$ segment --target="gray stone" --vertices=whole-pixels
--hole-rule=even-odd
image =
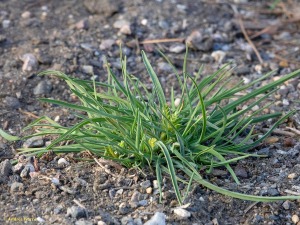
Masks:
[[[37,137],[32,137],[26,140],[23,144],[23,148],[34,148],[43,147],[45,143],[44,142],[44,141],[42,137],[35,136]]]
[[[126,216],[121,219],[121,224],[124,225],[135,225],[133,218],[129,216]]]
[[[139,207],[140,206],[144,206],[148,205],[148,201],[146,200],[142,200],[138,202]]]
[[[38,67],[38,61],[36,57],[31,53],[27,53],[23,55],[19,58],[23,61],[22,71],[26,72],[26,71],[30,72],[37,69]]]
[[[175,53],[182,53],[184,50],[185,52],[186,46],[183,44],[173,44],[169,47],[169,51]]]
[[[251,71],[249,67],[250,66],[247,66],[243,65],[245,66],[240,66],[235,69],[234,72],[238,75],[249,75]]]
[[[73,207],[69,207],[67,210],[67,216],[77,219],[87,217],[87,211],[83,208],[76,206],[71,206]]]
[[[81,68],[82,72],[88,74],[93,74],[94,73],[93,70],[93,66],[89,65],[82,65]]]
[[[267,191],[267,193],[271,196],[279,196],[280,195],[279,191],[275,188],[269,188]]]
[[[118,210],[121,215],[123,215],[129,213],[131,211],[131,207],[128,203],[124,202],[122,202],[119,206],[119,210]]]
[[[12,166],[9,160],[7,159],[3,161],[0,164],[0,178],[1,176],[8,177],[12,172]]]
[[[158,65],[158,71],[161,72],[171,72],[173,71],[172,66],[165,62],[160,62],[156,65]]]
[[[100,50],[105,50],[109,49],[115,44],[115,40],[113,39],[104,39],[106,40],[102,40],[100,46],[99,45]]]
[[[46,81],[42,80],[44,81],[40,81],[36,87],[35,87],[33,91],[34,95],[40,95],[49,94],[52,90],[52,86],[51,82]]]
[[[141,182],[140,185],[143,189],[146,189],[151,186],[151,181],[149,180],[148,180]]]
[[[241,166],[237,166],[234,170],[234,171],[236,175],[237,176],[243,178],[248,178],[248,174],[245,168]]]
[[[143,224],[146,225],[165,225],[166,223],[166,216],[165,214],[160,212],[156,212],[152,218],[145,223]]]
[[[79,220],[75,222],[75,225],[93,225],[93,222],[86,220]]]
[[[17,109],[21,107],[21,105],[18,99],[14,97],[6,96],[4,100],[7,107],[11,109]]]
[[[112,16],[113,14],[118,12],[119,10],[119,6],[121,2],[120,0],[85,0],[84,3],[84,5],[89,12],[93,14],[99,14],[108,17]]]
[[[12,193],[15,192],[23,191],[24,190],[24,186],[23,183],[15,182],[11,184],[11,188],[10,189]]]

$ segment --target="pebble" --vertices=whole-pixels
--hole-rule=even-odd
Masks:
[[[287,199],[287,201],[285,201],[282,205],[285,210],[291,209],[290,208],[290,203]]]
[[[115,40],[113,39],[104,39],[106,40],[102,40],[100,46],[99,45],[100,50],[105,50],[109,49],[115,44]]]
[[[159,187],[158,180],[153,180],[153,187],[154,189],[158,189]]]
[[[221,64],[222,62],[223,64],[223,61],[226,55],[226,52],[220,50],[212,52],[211,57],[217,62]]]
[[[8,108],[13,109],[17,109],[21,107],[21,104],[18,99],[14,97],[6,96],[4,100],[5,103]]]
[[[185,52],[186,46],[183,44],[173,44],[169,47],[169,51],[175,53],[182,53],[184,50]]]
[[[143,199],[142,198],[141,196],[143,195],[139,192],[137,191],[134,191],[131,197],[131,201],[133,202],[137,202]]]
[[[234,170],[234,171],[236,175],[237,176],[243,178],[248,178],[248,174],[245,168],[241,166],[237,166]]]
[[[292,173],[288,175],[288,178],[290,179],[294,179],[298,176],[297,175],[296,173]]]
[[[275,188],[269,188],[268,191],[267,191],[270,196],[279,196],[280,195],[279,191]]]
[[[151,181],[149,180],[148,180],[141,182],[140,185],[143,189],[146,189],[151,186]]]
[[[274,136],[272,136],[267,138],[266,138],[265,142],[268,144],[273,144],[278,142],[279,140],[279,138]]]
[[[11,185],[11,189],[10,187],[11,192],[16,192],[23,191],[24,190],[24,186],[23,183],[17,182],[13,182]]]
[[[248,67],[250,66],[242,65],[244,66],[240,66],[236,68],[235,68],[234,72],[238,75],[243,75],[250,74],[251,72],[250,68]]]
[[[41,137],[35,136],[37,137],[32,137],[26,140],[23,144],[23,148],[34,148],[43,147],[45,143],[42,137]]]
[[[2,27],[5,29],[9,28],[11,21],[9,20],[3,20],[2,23]]]
[[[146,190],[147,195],[148,194],[151,194],[152,192],[152,187],[148,187]]]
[[[125,20],[118,20],[113,23],[113,27],[119,29],[120,33],[125,34],[131,34],[130,24],[129,21]]]
[[[69,165],[69,162],[64,158],[60,158],[57,163],[58,163],[59,166],[65,166]]]
[[[42,80],[42,82],[41,80],[33,90],[34,95],[42,95],[49,94],[52,90],[53,87],[52,86],[51,82],[49,81]]]
[[[36,57],[31,53],[27,53],[23,55],[19,58],[23,61],[22,70],[23,72],[27,72],[26,71],[30,72],[37,69],[38,67],[38,61]]]
[[[84,3],[84,5],[86,8],[90,13],[95,14],[104,15],[105,17],[109,17],[113,15],[115,13],[119,11],[119,6],[121,3],[121,1],[119,0],[100,0],[102,1],[96,0],[85,0]]]
[[[37,60],[42,64],[50,65],[52,63],[53,59],[53,57],[49,55],[42,53],[38,53],[37,56]]]
[[[265,155],[270,156],[270,148],[267,147],[265,148],[260,149],[257,153],[259,155]]]
[[[27,163],[22,171],[21,170],[20,177],[24,178],[28,178],[30,173],[33,172],[35,172],[34,166],[30,163],[28,163],[28,165]]]
[[[7,159],[3,161],[0,164],[0,177],[8,177],[12,172],[12,166],[9,160]]]
[[[172,72],[173,70],[172,66],[165,62],[160,62],[156,65],[158,66],[158,71],[161,72]]]
[[[31,12],[29,11],[24,11],[21,15],[21,16],[23,19],[27,19],[31,17]]]
[[[142,200],[138,202],[139,207],[140,206],[144,206],[148,205],[148,201],[146,200]]]
[[[294,214],[292,217],[292,222],[295,224],[297,224],[299,221],[300,220],[298,215]]]
[[[156,212],[153,217],[150,217],[152,218],[143,224],[145,225],[166,225],[166,216],[165,214],[160,212]]]
[[[131,208],[129,204],[125,202],[123,202],[119,205],[119,209],[118,212],[122,215],[129,213],[131,210]]]
[[[81,68],[82,72],[88,74],[92,74],[90,75],[94,74],[93,70],[93,66],[89,65],[82,65]]]
[[[77,219],[87,217],[87,212],[84,208],[76,206],[72,206],[72,207],[67,208],[67,216],[70,217]]]
[[[83,29],[87,30],[89,27],[89,21],[87,19],[83,19],[79,21],[75,24],[76,29],[80,30]]]
[[[187,37],[186,42],[186,44],[190,47],[196,50],[204,51],[208,51],[212,49],[213,47],[213,39],[210,37],[206,37],[202,35],[199,31],[194,31]]]
[[[93,222],[92,221],[84,220],[79,220],[75,222],[75,225],[93,225]]]
[[[188,211],[182,208],[176,208],[175,210],[174,208],[174,213],[178,216],[184,219],[185,218],[189,218],[191,215],[192,214]]]

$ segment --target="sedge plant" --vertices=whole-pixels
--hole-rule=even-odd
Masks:
[[[155,169],[160,191],[162,194],[162,176],[169,176],[171,180],[178,202],[182,205],[184,193],[179,190],[178,182],[186,184],[188,190],[191,184],[195,182],[205,187],[222,194],[236,198],[254,201],[273,201],[287,199],[300,199],[300,196],[279,196],[273,197],[249,195],[224,189],[209,182],[200,174],[200,170],[208,172],[217,167],[223,167],[227,169],[235,182],[239,185],[239,181],[230,164],[247,157],[258,157],[258,155],[246,153],[248,149],[252,149],[262,142],[276,127],[296,111],[285,114],[277,113],[263,114],[264,110],[268,105],[260,108],[254,112],[250,111],[276,91],[278,86],[300,74],[300,69],[264,86],[254,88],[254,85],[271,76],[271,72],[256,80],[247,84],[240,82],[229,88],[231,70],[229,65],[224,66],[214,73],[201,79],[201,68],[196,75],[190,75],[187,71],[187,50],[183,65],[183,72],[179,73],[167,58],[162,54],[172,67],[180,87],[180,97],[175,102],[175,90],[171,87],[171,96],[168,101],[163,88],[145,53],[141,52],[145,67],[152,81],[152,91],[148,90],[145,84],[136,77],[128,73],[126,67],[126,58],[122,58],[122,78],[117,77],[107,63],[108,82],[100,82],[77,79],[56,71],[46,71],[39,74],[57,76],[67,83],[71,91],[80,100],[77,104],[51,99],[41,99],[42,101],[75,110],[80,122],[70,127],[62,126],[48,117],[44,116],[29,124],[27,128],[37,128],[38,132],[23,138],[24,139],[34,136],[51,136],[56,137],[47,147],[37,148],[20,149],[21,153],[29,155],[40,155],[50,150],[57,153],[89,151],[96,156],[116,161],[124,166],[141,168],[148,166]],[[278,118],[272,127],[265,134],[258,136],[254,131],[255,125],[271,118]],[[7,139],[12,140],[20,139],[0,130],[0,134]],[[237,93],[248,90],[253,89],[245,95],[237,97]],[[179,171],[186,176],[178,176]],[[61,145],[67,141],[69,145]]]

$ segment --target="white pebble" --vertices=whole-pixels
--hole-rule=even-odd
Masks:
[[[3,20],[2,22],[2,26],[4,29],[8,28],[11,22],[10,20]]]
[[[145,223],[143,224],[146,225],[165,225],[166,223],[166,216],[165,214],[160,212],[156,212],[152,218]]]
[[[188,211],[182,208],[176,208],[175,210],[174,208],[174,213],[180,217],[183,218],[189,218],[191,215],[192,214]]]
[[[178,107],[179,106],[181,102],[181,98],[176,98],[174,102],[175,107]]]
[[[294,179],[298,176],[297,175],[296,173],[292,173],[288,175],[288,178],[290,179]]]
[[[24,72],[27,71],[31,72],[30,71],[37,69],[38,65],[38,62],[36,58],[33,54],[29,53],[27,53],[23,55],[19,58],[23,61],[22,71]]]
[[[289,101],[287,99],[283,99],[282,104],[286,106],[290,105],[289,104]]]
[[[142,25],[146,26],[148,22],[148,20],[146,19],[142,19],[141,22]]]
[[[299,216],[295,214],[295,215],[292,216],[292,221],[295,225],[296,224],[299,222]]]
[[[254,105],[256,106],[252,107],[252,111],[256,111],[259,110],[259,106],[258,105]]]
[[[58,165],[69,165],[69,162],[64,158],[60,158],[58,161]]]
[[[211,57],[214,58],[215,61],[219,63],[222,63],[226,55],[227,54],[223,51],[218,50],[213,52],[212,51]]]

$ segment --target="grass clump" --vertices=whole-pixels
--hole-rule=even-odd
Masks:
[[[245,151],[253,148],[263,141],[271,132],[277,126],[291,115],[294,111],[281,116],[281,113],[267,114],[262,115],[263,110],[269,105],[259,108],[254,114],[250,111],[254,106],[259,104],[273,93],[280,84],[299,75],[300,70],[291,73],[267,85],[257,88],[245,95],[237,98],[236,94],[252,87],[273,74],[270,73],[246,85],[241,82],[227,89],[227,85],[230,81],[230,66],[226,65],[211,75],[207,76],[200,80],[201,68],[197,75],[193,76],[187,73],[187,53],[186,51],[182,75],[172,65],[181,89],[180,98],[176,99],[172,87],[170,102],[166,99],[164,89],[143,51],[142,56],[147,71],[152,80],[153,90],[149,91],[139,79],[127,73],[126,66],[126,58],[122,59],[122,79],[118,78],[107,65],[108,79],[106,83],[76,79],[56,71],[46,71],[40,75],[53,75],[65,80],[73,94],[80,100],[80,105],[52,99],[42,99],[42,101],[68,108],[79,112],[80,122],[70,127],[65,127],[44,116],[30,124],[27,128],[38,127],[38,132],[30,136],[24,137],[53,135],[57,137],[48,147],[40,148],[20,149],[25,154],[41,154],[51,150],[57,153],[68,152],[78,152],[88,150],[97,156],[116,161],[127,167],[142,167],[147,165],[155,169],[160,189],[163,175],[168,175],[171,179],[175,193],[180,204],[183,202],[183,194],[179,191],[178,182],[183,182],[189,187],[192,182],[196,182],[210,189],[229,196],[246,200],[259,201],[268,201],[300,198],[296,196],[265,197],[248,195],[236,192],[229,191],[214,185],[204,179],[198,172],[206,168],[207,173],[216,167],[226,167],[237,184],[240,182],[229,164],[244,158],[257,155],[249,154]],[[255,124],[275,117],[279,118],[266,134],[259,137],[253,132]],[[177,176],[177,171],[181,171],[188,177],[185,181]],[[2,135],[8,139],[12,138],[2,131]],[[68,145],[58,145],[64,141],[69,141]],[[167,58],[163,56],[170,63]]]

